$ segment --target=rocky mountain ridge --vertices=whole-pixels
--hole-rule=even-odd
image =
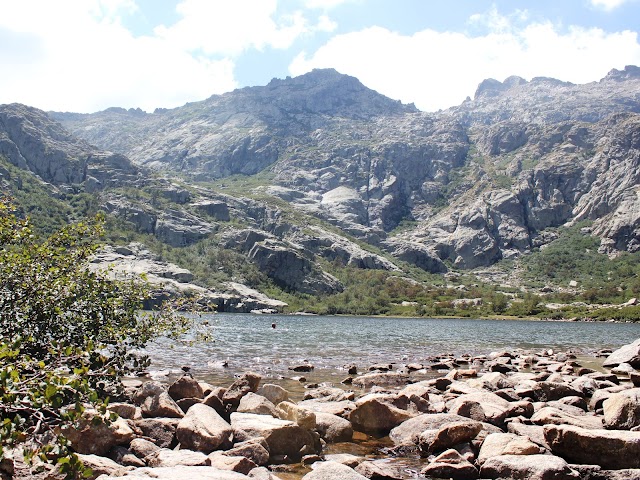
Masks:
[[[98,193],[101,208],[143,233],[175,248],[206,242],[245,258],[282,289],[316,295],[342,291],[341,282],[324,271],[323,262],[401,273],[410,265],[434,273],[490,266],[503,259],[516,258],[557,238],[554,229],[588,219],[592,233],[602,238],[601,251],[611,254],[639,250],[640,68],[631,66],[612,71],[600,81],[580,86],[548,78],[485,80],[478,88],[474,99],[442,112],[426,113],[373,92],[356,79],[331,70],[317,70],[299,77],[272,81],[267,86],[245,88],[170,110],[158,110],[152,113],[114,108],[93,114],[48,113],[20,105],[0,105],[0,154],[16,166],[27,169],[58,188],[75,188]]]

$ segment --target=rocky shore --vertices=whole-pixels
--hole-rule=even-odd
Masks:
[[[79,428],[64,432],[80,457],[93,471],[92,479],[106,480],[143,478],[199,480],[288,479],[323,480],[437,478],[465,479],[602,480],[640,479],[640,369],[640,339],[613,352],[603,350],[605,372],[583,367],[571,352],[507,350],[474,357],[445,355],[431,359],[428,365],[409,364],[393,371],[388,365],[374,365],[358,376],[358,367],[346,364],[344,385],[308,385],[303,401],[291,402],[288,391],[275,384],[261,384],[261,376],[248,371],[226,388],[197,381],[187,373],[170,384],[133,382],[129,387],[130,403],[113,403],[108,408],[119,416],[113,423],[93,422],[98,413],[87,411]],[[20,459],[19,451],[0,465],[1,478],[33,478]],[[385,437],[369,454],[353,455],[354,445]],[[416,381],[416,373],[429,369],[441,375],[428,380]],[[41,474],[38,478],[58,478],[55,471]],[[408,460],[417,468],[407,469]]]

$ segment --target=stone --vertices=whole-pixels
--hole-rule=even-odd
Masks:
[[[145,457],[145,460],[150,467],[174,467],[179,465],[186,466],[206,466],[210,465],[210,459],[203,453],[185,449],[175,450],[161,449]]]
[[[533,389],[534,396],[537,401],[546,402],[560,399],[569,396],[582,396],[582,392],[566,384],[546,381],[537,382]]]
[[[640,368],[640,338],[629,344],[625,345],[611,353],[603,362],[603,366],[608,367],[615,367],[625,362],[635,368]]]
[[[120,446],[116,446],[111,449],[108,454],[109,458],[119,464],[125,466],[142,467],[146,466],[146,463],[138,457],[130,450],[124,447]]]
[[[538,425],[546,425],[550,424],[559,425],[571,425],[591,429],[599,429],[603,428],[602,419],[591,414],[583,413],[581,410],[577,409],[581,413],[578,415],[569,413],[553,407],[544,407],[534,414],[531,418],[531,422]]]
[[[640,468],[640,432],[632,432],[613,430],[606,430],[584,429],[579,427],[563,425],[549,425],[544,427],[545,438],[550,447],[552,452],[574,463],[596,464],[608,469]]]
[[[326,462],[319,462],[313,465],[313,470],[302,477],[302,480],[368,480],[366,477],[358,473],[353,469],[340,463],[328,461]]]
[[[445,478],[455,480],[474,480],[478,478],[479,472],[475,466],[460,455],[456,450],[448,449],[433,459],[421,472],[424,475],[437,478]]]
[[[356,430],[367,432],[388,432],[405,421],[415,416],[415,414],[405,409],[399,408],[393,404],[396,397],[384,394],[369,394],[357,400],[355,406],[354,410],[350,412],[348,418]]]
[[[194,398],[201,399],[204,397],[204,393],[200,384],[189,375],[183,375],[174,382],[171,385],[168,390],[169,395],[176,401],[181,399]]]
[[[531,480],[580,480],[579,475],[571,469],[565,460],[556,456],[550,455],[504,455],[490,458],[483,464],[480,470],[480,478],[492,479]]]
[[[391,387],[403,386],[409,383],[409,377],[407,374],[396,372],[383,372],[379,373],[371,373],[360,376],[353,380],[353,385],[359,388],[368,389],[374,386]]]
[[[237,411],[243,413],[252,413],[268,415],[276,417],[277,416],[276,406],[266,398],[255,393],[249,392],[241,398]]]
[[[152,381],[143,384],[133,396],[133,401],[140,406],[145,417],[158,417],[181,418],[185,415],[175,402],[170,396],[163,385],[158,382]]]
[[[606,428],[611,429],[629,430],[640,425],[640,388],[635,388],[613,394],[603,402],[604,424]]]
[[[140,408],[128,403],[115,402],[108,405],[107,410],[115,413],[122,418],[127,419],[136,419],[141,418],[142,414]]]
[[[478,391],[477,392],[464,394],[447,403],[447,407],[450,412],[456,413],[461,415],[468,411],[472,420],[482,421],[486,421],[498,426],[502,426],[506,418],[522,415],[530,415],[532,408],[530,402],[510,402],[492,392]]]
[[[439,414],[423,414],[407,420],[398,426],[391,430],[389,436],[395,445],[400,446],[408,446],[417,445],[421,433],[426,430],[436,430],[447,424],[457,422],[465,422],[469,420],[468,418],[453,414],[437,413]]]
[[[470,442],[479,434],[482,429],[482,424],[479,422],[468,420],[463,421],[447,423],[443,425],[438,429],[426,430],[421,433],[418,439],[418,443],[420,451],[423,456],[427,456],[431,453],[446,450],[458,444]]]
[[[203,404],[198,404],[191,407],[183,419],[181,419],[177,427],[176,436],[181,445],[180,447],[207,453],[219,449],[225,449],[231,447],[233,436],[233,429],[214,409]]]
[[[128,444],[134,437],[134,432],[124,419],[118,418],[114,421],[110,421],[100,415],[94,410],[87,409],[83,413],[76,425],[65,425],[60,431],[69,441],[74,450],[78,453],[87,454],[92,454],[104,456],[113,446]]]
[[[248,477],[257,480],[280,480],[280,477],[278,477],[271,472],[265,467],[257,467],[249,472]]]
[[[320,412],[316,412],[316,431],[320,434],[321,438],[328,443],[345,442],[351,441],[353,434],[353,428],[351,422],[339,416],[328,413]]]
[[[253,461],[243,456],[234,456],[222,454],[219,452],[215,452],[208,456],[212,467],[222,470],[227,470],[237,472],[246,475],[257,466]]]
[[[173,448],[177,442],[175,435],[179,420],[174,418],[148,418],[135,421],[135,426],[141,430],[144,436],[150,438],[158,447],[167,448]]]
[[[292,421],[301,427],[310,430],[315,430],[316,426],[316,416],[313,411],[304,407],[285,401],[278,404],[275,410],[276,416],[281,419]]]
[[[242,397],[249,392],[255,393],[257,390],[262,377],[258,374],[253,372],[246,372],[229,387],[222,396],[223,403],[230,404],[234,409],[238,406]]]
[[[226,471],[209,466],[189,466],[179,465],[174,467],[162,467],[148,468],[148,467],[137,469],[124,476],[105,476],[97,477],[101,480],[124,480],[147,479],[152,478],[158,480],[247,480],[247,476],[236,472]]]
[[[321,387],[309,390],[304,394],[304,400],[314,399],[319,401],[328,402],[338,402],[351,401],[355,399],[355,395],[354,392],[350,392],[339,388],[322,386],[324,387]]]
[[[256,438],[235,444],[231,449],[222,452],[222,454],[232,456],[242,456],[247,458],[257,465],[267,465],[269,461],[269,454],[267,441],[262,438]]]
[[[289,393],[282,387],[278,385],[272,384],[263,384],[256,392],[256,394],[261,395],[266,398],[275,405],[279,404],[281,402],[289,400]]]
[[[252,438],[263,437],[267,443],[271,459],[278,456],[286,456],[290,458],[299,460],[304,455],[320,452],[319,440],[309,431],[290,421],[278,419],[269,416],[234,412],[231,416],[231,424],[237,436],[242,437],[247,440]]]
[[[340,453],[336,454],[331,454],[325,455],[325,461],[332,461],[340,463],[355,469],[358,465],[364,461],[363,457],[358,456],[347,453]]]
[[[297,404],[300,406],[316,412],[330,413],[338,416],[345,417],[355,408],[355,403],[349,400],[337,401],[326,401],[322,398],[318,399],[304,400]]]
[[[480,465],[490,458],[503,455],[534,455],[543,454],[544,450],[538,445],[530,440],[526,437],[521,436],[510,433],[491,433],[485,439],[480,449],[477,460]]]
[[[131,468],[122,465],[106,457],[93,454],[83,454],[79,453],[78,458],[84,465],[92,470],[92,478],[95,478],[100,475],[116,476],[125,475]]]
[[[162,448],[151,442],[142,438],[135,438],[130,442],[129,449],[136,456],[141,459],[145,459],[149,455],[160,450]]]
[[[521,437],[525,437],[544,449],[550,451],[550,447],[546,441],[544,435],[544,427],[542,426],[525,424],[514,421],[508,423],[508,433],[513,433]],[[499,431],[494,433],[500,433]]]
[[[356,466],[354,468],[356,472],[372,480],[402,480],[405,478],[403,474],[395,469],[391,468],[387,462],[370,461],[368,460],[361,462]]]

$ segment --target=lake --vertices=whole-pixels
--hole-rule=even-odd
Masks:
[[[248,370],[253,370],[263,375],[263,383],[279,383],[290,389],[299,382],[290,378],[302,375],[310,382],[339,382],[347,376],[344,365],[355,364],[361,372],[376,363],[392,363],[397,367],[403,364],[424,362],[427,357],[444,353],[463,354],[486,354],[492,351],[511,348],[564,350],[571,349],[588,354],[603,348],[617,348],[640,337],[640,324],[458,319],[448,319],[327,316],[233,314],[220,313],[202,316],[198,321],[206,323],[214,338],[213,342],[184,345],[163,338],[149,345],[148,352],[152,360],[152,371],[158,378],[177,371],[183,366],[190,366],[194,377],[223,385],[229,384],[234,376]],[[287,367],[307,361],[315,366],[313,372],[300,374],[289,371]]]

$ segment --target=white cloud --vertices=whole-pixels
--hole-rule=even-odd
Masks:
[[[277,0],[237,0],[225,2],[214,2],[207,0],[183,0],[176,8],[182,19],[170,27],[158,26],[154,32],[161,38],[187,51],[202,51],[206,54],[216,54],[237,56],[249,48],[263,49],[267,46],[282,49],[288,48],[296,38],[308,32],[311,28],[300,11],[273,19],[277,9]]]
[[[336,7],[342,4],[349,2],[353,2],[355,0],[305,0],[305,5],[307,8],[328,10]]]
[[[631,0],[590,0],[591,4],[595,7],[605,9],[603,10],[609,11],[613,10],[619,7],[625,3],[627,3]]]
[[[528,79],[537,76],[547,76],[577,83],[584,83],[600,79],[612,68],[621,68],[628,64],[640,64],[640,47],[636,32],[627,31],[608,33],[596,28],[571,27],[565,31],[551,23],[529,23],[523,26],[515,25],[526,19],[526,12],[520,12],[517,19],[493,16],[487,24],[493,26],[482,35],[474,36],[462,33],[425,30],[410,36],[404,36],[380,27],[372,27],[361,31],[335,36],[312,54],[300,53],[289,66],[291,75],[298,75],[316,68],[332,67],[343,73],[357,77],[366,85],[392,98],[414,103],[421,109],[431,111],[459,104],[468,96],[473,96],[477,85],[486,78],[503,79],[511,75],[518,75]]]
[[[18,2],[3,2],[0,6],[0,63],[3,67],[0,83],[0,103],[21,102],[47,110],[91,112],[112,106],[135,107],[151,110],[157,107],[175,107],[189,101],[228,91],[237,86],[233,73],[234,61],[228,58],[213,59],[191,54],[162,38],[146,36],[135,37],[121,25],[121,16],[135,12],[136,4],[130,0],[68,0],[63,3],[46,0],[22,0]]]

